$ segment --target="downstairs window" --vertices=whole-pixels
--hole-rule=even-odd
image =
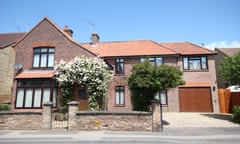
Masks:
[[[53,103],[53,107],[56,107],[57,105],[57,82],[51,79],[21,79],[23,80],[18,80],[17,84],[17,88],[15,104],[15,108],[42,108],[43,103],[47,102],[51,102]]]

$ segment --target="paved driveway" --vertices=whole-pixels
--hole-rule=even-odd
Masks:
[[[236,127],[240,128],[240,124],[233,123],[231,120],[231,115],[229,114],[223,114],[205,113],[184,113],[180,112],[182,113],[163,113],[164,127],[174,128],[181,127],[190,127],[188,128],[194,127],[198,127],[202,128],[211,127],[220,128],[224,127],[225,128],[232,127]]]

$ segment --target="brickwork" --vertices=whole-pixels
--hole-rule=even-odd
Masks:
[[[111,111],[130,111],[132,110],[131,99],[131,93],[129,89],[128,90],[127,80],[131,73],[132,66],[135,64],[139,63],[139,58],[141,57],[128,57],[124,58],[124,75],[115,75],[115,71],[110,83],[108,91],[108,110]],[[219,111],[218,104],[217,90],[216,77],[215,63],[214,56],[209,54],[208,59],[208,70],[204,71],[184,71],[183,69],[182,58],[181,56],[163,56],[163,62],[168,65],[175,66],[179,67],[182,72],[183,70],[183,79],[187,82],[192,82],[205,81],[210,82],[212,101],[214,113]],[[166,112],[179,112],[179,95],[178,88],[171,88],[173,89],[168,89],[168,103],[167,105],[163,105],[163,111]],[[115,103],[115,87],[118,86],[125,86],[125,105],[121,106],[116,106]],[[115,58],[108,58],[107,60],[115,69]],[[215,91],[213,90],[214,88],[212,87],[215,87]]]
[[[95,57],[95,55],[94,55],[74,42],[69,40],[70,39],[63,34],[51,24],[48,20],[44,20],[39,23],[28,35],[17,44],[15,48],[16,50],[16,62],[22,64],[24,70],[30,70],[32,69],[33,57],[33,49],[34,47],[43,46],[47,46],[45,47],[51,46],[55,46],[55,58],[54,60],[58,62],[62,59],[66,61],[68,61],[72,60],[75,56],[79,56],[83,55],[89,57]]]
[[[0,112],[0,129],[3,130],[25,130],[40,129],[42,124],[42,113],[40,112]]]
[[[11,96],[13,80],[14,70],[13,66],[15,63],[15,52],[12,46],[8,46],[8,47],[1,49],[0,50],[0,85],[0,103],[7,103],[11,102]]]
[[[141,112],[132,112],[126,113],[128,112],[123,113],[111,112],[78,112],[76,116],[77,117],[76,126],[76,130],[102,130],[131,131],[152,131],[152,115],[151,113]]]
[[[46,130],[51,129],[52,114],[52,108],[53,104],[50,102],[46,103],[43,104],[42,115],[42,129],[48,129]]]
[[[78,108],[79,102],[75,101],[71,101],[73,102],[69,102],[68,105],[68,130],[76,129],[77,125],[77,120],[76,113],[78,110]]]

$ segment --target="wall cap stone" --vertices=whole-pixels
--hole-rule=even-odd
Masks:
[[[79,105],[79,102],[77,101],[72,101],[68,103],[66,103],[70,106],[75,106]]]
[[[8,111],[0,111],[0,115],[16,115],[29,114],[42,115],[42,112],[22,112]]]
[[[138,111],[128,112],[119,112],[103,111],[79,111],[75,114],[78,115],[144,115],[148,116],[152,115],[152,112],[142,112]]]

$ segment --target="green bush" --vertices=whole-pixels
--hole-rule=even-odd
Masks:
[[[0,111],[10,111],[10,106],[7,104],[0,104]]]
[[[233,109],[232,117],[234,122],[240,123],[240,106],[239,105],[235,105]]]

